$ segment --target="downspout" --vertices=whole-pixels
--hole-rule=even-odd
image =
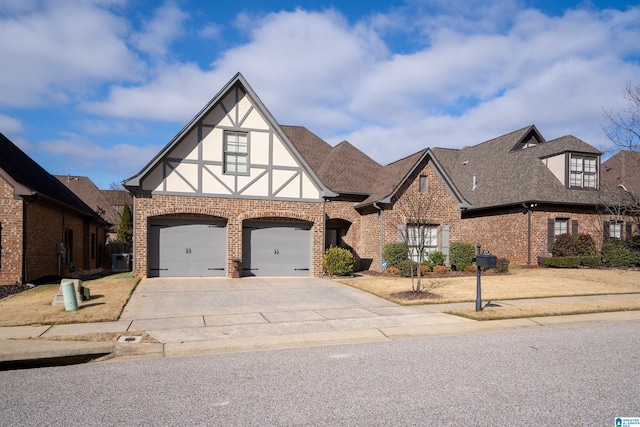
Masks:
[[[527,211],[528,232],[527,233],[527,265],[531,265],[531,255],[532,233],[532,213],[531,206],[527,207],[526,203],[522,203],[522,205]]]
[[[379,257],[380,261],[379,266],[379,272],[383,273],[382,272],[383,250],[383,243],[384,221],[384,211],[374,202],[372,206],[378,210],[378,212],[380,220],[379,253]]]
[[[22,276],[19,281],[23,284],[28,283],[28,279],[27,270],[28,266],[27,257],[28,259],[27,252],[27,207],[29,202],[23,199],[23,219],[22,242]]]
[[[136,217],[137,219],[136,210],[136,203],[137,197],[133,194],[132,207],[132,211],[133,209],[132,216],[133,220],[132,229],[133,227],[132,234],[132,246],[131,251],[132,249],[131,264],[131,272],[135,277],[135,265],[137,257],[136,254],[136,229],[137,231],[136,222],[137,224]],[[106,236],[106,231],[105,234]],[[148,269],[148,264],[147,267]]]
[[[326,248],[326,230],[327,232],[326,225],[326,208],[327,198],[323,198],[323,240],[322,244],[323,248],[323,253],[325,252]],[[325,273],[324,264],[323,266],[323,270],[322,274],[324,277]]]

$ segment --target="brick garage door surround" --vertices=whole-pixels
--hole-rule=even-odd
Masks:
[[[323,226],[323,205],[322,201],[314,202],[213,198],[187,196],[155,195],[149,196],[135,197],[135,224],[134,257],[135,267],[134,274],[139,277],[148,277],[148,220],[164,216],[171,217],[187,217],[200,218],[207,217],[227,219],[227,277],[230,277],[234,269],[233,260],[242,260],[242,228],[244,220],[265,219],[285,219],[306,221],[312,223],[312,276],[321,277],[323,272],[324,233]]]

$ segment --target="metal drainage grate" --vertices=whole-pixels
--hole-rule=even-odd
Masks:
[[[123,343],[140,343],[142,338],[141,336],[121,336],[118,340],[118,342]]]

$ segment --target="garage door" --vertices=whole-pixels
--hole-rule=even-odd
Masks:
[[[226,222],[211,220],[184,220],[153,220],[149,227],[149,277],[193,277],[224,276],[226,263]]]
[[[311,276],[311,230],[312,224],[305,222],[276,222],[248,221],[243,224],[243,276]]]

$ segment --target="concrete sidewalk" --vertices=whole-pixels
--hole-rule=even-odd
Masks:
[[[331,345],[510,330],[620,322],[640,322],[640,311],[620,312],[479,322],[442,313],[453,308],[475,308],[475,303],[445,304],[417,306],[401,306],[364,294],[369,306],[328,307],[291,310],[244,312],[151,318],[131,319],[112,322],[28,327],[0,327],[0,369],[4,369],[74,363],[95,359],[99,360],[150,357],[166,357],[308,346]],[[76,341],[60,341],[28,339],[102,332],[130,332],[146,331],[160,342],[152,344],[128,343],[103,343]],[[633,294],[527,300],[492,301],[502,305],[520,305],[598,300],[640,299],[640,294]]]

